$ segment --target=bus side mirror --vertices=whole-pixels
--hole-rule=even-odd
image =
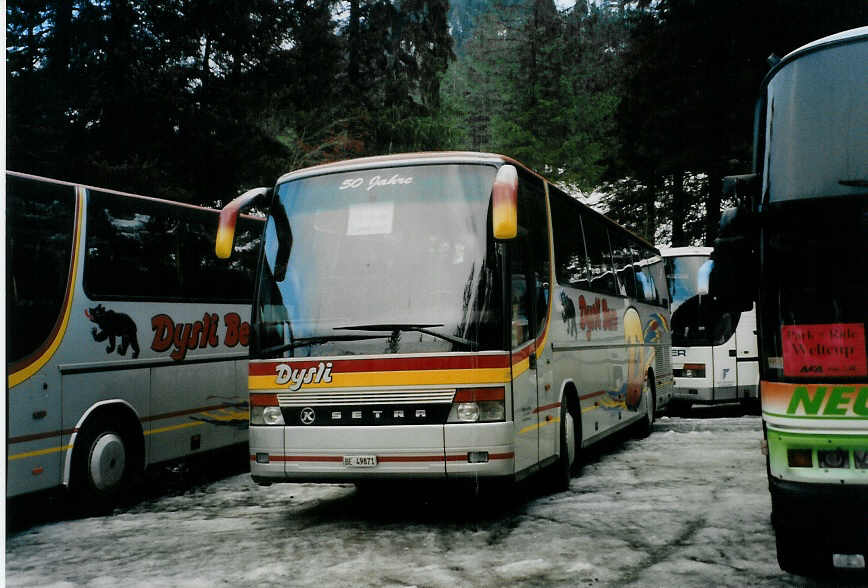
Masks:
[[[720,310],[726,312],[742,312],[751,310],[759,287],[758,230],[755,214],[745,206],[725,210],[721,218],[719,236],[715,241],[712,256],[713,263],[708,280],[708,292]]]
[[[492,211],[493,237],[498,240],[510,240],[516,238],[518,231],[517,206],[518,178],[517,171],[513,165],[505,164],[497,172],[492,191]]]
[[[727,176],[723,178],[722,190],[724,198],[730,198],[734,199],[739,207],[743,207],[749,210],[756,210],[760,199],[761,189],[761,176],[755,173],[749,174]],[[723,218],[721,221],[721,229],[722,227]]]
[[[238,217],[241,213],[258,204],[263,205],[267,204],[271,193],[271,188],[260,187],[248,191],[232,200],[221,210],[215,246],[215,253],[219,259],[228,259],[233,251],[236,225]]]

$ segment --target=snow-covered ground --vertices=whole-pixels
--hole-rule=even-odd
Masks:
[[[806,580],[783,573],[776,562],[764,460],[760,452],[761,425],[758,416],[718,418],[665,418],[658,421],[651,437],[639,441],[623,439],[591,452],[580,476],[573,479],[568,492],[549,494],[527,484],[474,498],[466,489],[410,486],[359,491],[354,486],[292,484],[257,487],[245,473],[190,487],[179,493],[144,499],[109,516],[40,523],[7,535],[6,578],[9,586],[211,586],[216,585],[383,586],[678,586],[805,586]]]

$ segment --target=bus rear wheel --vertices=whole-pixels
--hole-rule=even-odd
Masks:
[[[651,376],[649,372],[646,376],[643,381],[641,398],[646,410],[645,416],[636,424],[635,433],[635,437],[640,438],[645,438],[649,436],[653,429],[653,425],[655,418],[656,396],[651,381]]]

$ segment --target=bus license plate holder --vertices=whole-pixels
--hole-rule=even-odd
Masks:
[[[369,468],[376,467],[378,463],[377,456],[375,455],[354,455],[350,456],[343,456],[343,465],[347,467],[358,468]]]

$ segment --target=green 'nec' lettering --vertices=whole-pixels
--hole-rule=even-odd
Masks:
[[[802,404],[806,415],[817,415],[825,397],[826,387],[818,386],[815,395],[811,399],[807,386],[797,386],[794,391],[787,409],[787,414],[795,414],[798,408],[799,404]]]
[[[831,416],[843,416],[847,414],[847,410],[846,406],[842,408],[840,404],[848,404],[852,400],[844,396],[845,393],[853,392],[855,390],[851,387],[846,387],[838,386],[833,388],[830,395],[823,414]]]
[[[868,417],[868,387],[861,387],[858,394],[854,402],[853,410],[856,415]]]

